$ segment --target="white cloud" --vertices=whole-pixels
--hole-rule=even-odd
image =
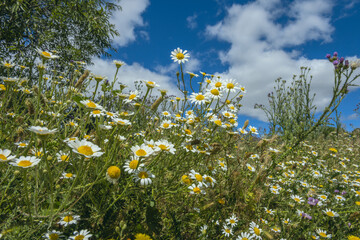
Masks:
[[[149,0],[122,0],[120,3],[122,10],[116,11],[110,21],[113,25],[114,24],[120,35],[114,38],[114,46],[126,46],[130,42],[136,40],[135,27],[140,27],[145,25],[145,24],[141,15],[145,10],[149,4]],[[143,31],[139,34],[146,39],[148,39],[147,33]]]
[[[175,84],[171,80],[169,76],[156,72],[150,70],[145,68],[138,63],[134,63],[130,65],[125,65],[120,68],[118,73],[117,78],[114,89],[119,89],[119,83],[127,85],[129,89],[135,89],[135,81],[146,80],[156,82],[160,87],[153,90],[153,95],[158,95],[159,93],[156,89],[168,89],[168,95],[178,95],[179,93]],[[116,72],[116,68],[112,60],[96,58],[93,61],[94,65],[88,66],[88,68],[93,74],[100,75],[108,77],[109,82],[112,83]],[[89,87],[93,87],[92,91],[94,91],[95,84],[94,80]]]
[[[195,29],[198,25],[196,21],[197,17],[197,14],[193,14],[195,15],[189,16],[186,18],[188,28],[193,29]]]
[[[310,41],[331,41],[331,35],[334,29],[330,24],[330,15],[333,5],[331,1],[325,0],[297,0],[286,7],[281,0],[259,0],[243,5],[235,4],[227,9],[227,14],[223,20],[212,26],[207,26],[206,31],[207,35],[230,43],[232,47],[227,51],[218,52],[222,62],[229,64],[228,70],[219,74],[225,78],[235,78],[248,89],[243,101],[242,113],[266,121],[265,115],[262,111],[253,109],[255,103],[268,105],[267,94],[273,90],[274,82],[278,77],[291,81],[293,74],[299,74],[301,66],[311,67],[312,83],[312,91],[316,92],[315,103],[318,107],[318,111],[323,109],[330,100],[333,82],[332,64],[325,59],[315,59],[311,60],[304,57],[297,51],[285,51],[285,47],[302,45]],[[281,17],[282,21],[278,21]]]

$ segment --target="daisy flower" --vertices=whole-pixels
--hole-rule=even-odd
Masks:
[[[56,55],[55,55],[50,52],[39,50],[41,49],[36,49],[36,50],[42,58],[47,59],[55,59],[60,57]]]
[[[149,172],[146,168],[140,167],[134,172],[135,177],[134,178],[135,182],[141,182],[139,183],[143,186],[150,185],[152,182],[151,178],[155,178],[155,176]]]
[[[144,80],[143,81],[146,85],[149,89],[150,88],[159,87],[159,85],[152,81],[148,81]]]
[[[63,174],[62,172],[62,177],[61,175],[60,179],[72,179],[76,177],[76,175],[75,174],[69,173],[64,172]]]
[[[174,148],[174,144],[171,143],[166,140],[160,140],[155,142],[156,146],[157,147],[162,151],[172,153],[170,154],[175,154],[176,149]]]
[[[103,107],[90,100],[83,100],[79,102],[84,105],[86,107],[90,109],[104,110],[103,109]]]
[[[325,230],[317,229],[316,232],[320,237],[327,238],[331,238],[331,234],[327,234],[327,232]]]
[[[106,173],[106,177],[109,182],[115,184],[117,183],[120,177],[121,173],[121,171],[119,167],[115,166],[111,166],[107,169]]]
[[[160,128],[165,129],[169,129],[174,126],[171,121],[172,120],[165,120],[161,122],[160,127]]]
[[[206,186],[214,187],[216,183],[216,180],[210,176],[206,175],[203,175],[204,183]]]
[[[337,201],[345,201],[346,199],[340,195],[336,195],[335,198]]]
[[[131,174],[131,173],[135,172],[138,167],[143,167],[144,165],[142,162],[139,166],[139,159],[135,157],[133,157],[131,156],[130,160],[126,160],[126,161],[123,167],[127,173]]]
[[[56,154],[58,161],[59,162],[68,162],[69,160],[69,154],[62,152],[64,151],[60,151],[57,153]]]
[[[192,103],[195,103],[197,105],[205,104],[208,100],[207,96],[200,92],[201,93],[197,93],[193,92],[189,97],[189,101]]]
[[[211,88],[206,90],[205,97],[207,97],[209,99],[220,99],[222,97],[222,93],[219,89],[215,87],[216,88]]]
[[[236,216],[233,214],[232,215],[232,216],[224,221],[232,227],[234,227],[236,224],[238,220]]]
[[[246,232],[242,232],[236,239],[237,240],[250,240],[254,238],[250,235],[250,234]]]
[[[338,217],[339,215],[337,212],[333,211],[330,209],[326,209],[322,211],[328,216],[331,217]]]
[[[150,147],[145,144],[143,144],[140,146],[138,145],[131,147],[131,151],[134,153],[135,157],[148,157],[155,152],[154,151],[151,147]]]
[[[303,198],[297,195],[293,195],[289,196],[296,202],[298,203],[302,203],[306,200],[303,200]]]
[[[249,171],[250,170],[251,172],[255,172],[255,168],[250,165],[251,164],[246,164],[246,165]]]
[[[271,209],[269,209],[265,207],[264,210],[265,208],[265,212],[271,215],[273,215],[275,211]]]
[[[202,175],[194,170],[192,169],[190,172],[189,177],[192,179],[197,181],[200,187],[202,187],[205,183],[204,184],[204,179]]]
[[[74,152],[75,152],[84,156],[88,158],[95,157],[99,157],[104,153],[100,151],[101,149],[101,148],[91,142],[88,141],[84,139],[80,141],[78,140],[67,142],[68,146],[72,148]]]
[[[75,240],[89,240],[90,237],[92,237],[92,233],[91,235],[90,232],[87,230],[81,230],[80,232],[76,231],[74,232],[74,236],[70,236],[70,239]]]
[[[15,159],[15,156],[10,155],[11,153],[11,151],[7,149],[2,150],[1,148],[0,151],[0,162],[5,162]]]
[[[57,223],[65,227],[72,224],[77,224],[78,220],[80,220],[80,216],[77,215],[67,214],[63,216],[62,216],[61,220]]]
[[[118,118],[113,118],[113,122],[114,122],[119,125],[126,126],[131,125],[131,122],[129,120]]]
[[[238,84],[239,83],[235,82],[237,80],[231,79],[226,79],[228,80],[224,80],[224,82],[223,89],[226,90],[230,91],[231,92],[236,92],[237,89],[239,89]]]
[[[259,134],[257,128],[252,126],[249,126],[249,129],[250,133],[258,135]]]
[[[18,142],[14,144],[16,145],[20,148],[24,148],[28,146],[28,143],[26,142]]]
[[[262,231],[263,230],[259,228],[259,225],[254,222],[252,222],[250,223],[249,232],[252,234],[253,238],[260,239],[262,239],[261,235],[260,237]]]
[[[232,229],[226,225],[224,225],[222,231],[222,232],[226,237],[230,237],[228,236],[233,235]]]
[[[45,239],[52,240],[57,240],[63,237],[61,234],[63,234],[59,231],[51,230],[53,231],[50,231],[43,236]]]
[[[184,63],[189,60],[190,54],[186,51],[188,50],[183,51],[182,49],[178,48],[172,51],[170,56],[173,61],[178,63],[179,64]]]
[[[126,65],[126,63],[122,61],[116,60],[113,61],[113,62],[117,68],[119,68],[124,65]]]
[[[187,188],[191,190],[190,193],[191,194],[206,194],[204,190],[202,190],[200,185],[193,184]]]
[[[32,167],[36,165],[40,162],[41,159],[37,158],[33,156],[20,156],[20,158],[16,158],[12,161],[14,162],[10,162],[11,165],[19,167],[26,168]]]
[[[51,130],[46,127],[34,126],[30,126],[32,127],[27,128],[31,131],[37,134],[38,135],[45,135],[54,134],[56,131],[57,133],[57,129],[55,129]]]
[[[96,110],[92,110],[90,113],[90,116],[93,117],[98,117],[106,115],[101,111],[97,109]]]

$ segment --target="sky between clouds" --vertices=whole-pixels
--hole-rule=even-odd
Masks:
[[[134,81],[143,79],[157,82],[161,88],[170,89],[169,94],[177,94],[175,76],[178,66],[170,61],[170,51],[178,47],[188,50],[191,55],[189,62],[185,64],[185,70],[197,73],[203,71],[239,81],[247,90],[242,103],[244,105],[240,112],[244,118],[249,118],[253,120],[266,120],[264,113],[253,108],[255,103],[267,104],[267,94],[273,90],[274,80],[279,77],[290,80],[294,74],[299,74],[301,66],[311,67],[311,75],[313,75],[312,88],[316,94],[315,103],[321,110],[330,101],[333,81],[332,65],[324,58],[325,52],[337,37],[336,18],[346,18],[354,15],[357,1],[343,1],[342,12],[335,9],[339,7],[334,1],[326,0],[298,0],[292,1],[270,0],[244,1],[198,1],[203,3],[208,2],[208,10],[206,5],[202,5],[204,9],[199,12],[197,6],[192,6],[191,1],[183,1],[183,5],[189,5],[181,11],[180,5],[171,9],[166,9],[166,1],[132,0],[121,0],[122,11],[116,12],[112,20],[121,35],[114,39],[114,45],[119,49],[112,59],[94,59],[94,66],[89,67],[93,73],[108,76],[111,82],[116,69],[112,63],[113,58],[123,60],[128,64],[120,69],[118,80],[132,88]],[[351,93],[347,100],[347,107],[343,108],[344,120],[350,121],[359,127],[358,120],[351,111],[359,101],[359,91],[353,88]],[[360,48],[351,48],[346,52],[346,56],[355,58]],[[161,11],[173,11],[174,18],[170,19],[166,13]],[[318,51],[320,55],[308,57]],[[181,12],[176,15],[174,9]],[[159,2],[165,5],[160,7]],[[311,48],[316,49],[310,52]]]

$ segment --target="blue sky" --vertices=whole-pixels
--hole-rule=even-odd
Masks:
[[[114,39],[114,45],[118,50],[111,59],[94,59],[95,65],[90,68],[95,74],[105,74],[111,79],[115,70],[111,63],[113,59],[122,60],[128,64],[119,72],[119,81],[124,82],[131,86],[133,81],[143,79],[157,81],[162,88],[175,89],[175,74],[179,66],[171,62],[170,52],[177,47],[190,51],[191,57],[185,68],[196,73],[200,71],[235,79],[247,88],[239,118],[240,124],[248,118],[251,124],[260,127],[266,127],[264,114],[259,110],[253,110],[254,103],[267,104],[267,93],[271,91],[276,78],[291,79],[292,75],[299,73],[299,66],[308,66],[312,68],[313,82],[313,90],[316,94],[315,102],[319,109],[323,109],[331,97],[332,79],[332,65],[325,60],[325,54],[338,51],[340,56],[356,58],[360,55],[360,33],[356,30],[360,21],[359,0],[332,1],[328,0],[304,0],[292,1],[270,0],[245,1],[215,0],[185,0],[181,1],[149,0],[122,0],[120,4],[124,10],[115,13],[113,21],[121,35]],[[360,99],[360,90],[353,88],[341,105],[342,118],[348,129],[351,130],[350,123],[356,127],[360,127],[359,117],[355,116],[353,110]]]

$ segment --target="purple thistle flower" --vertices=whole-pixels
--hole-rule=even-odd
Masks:
[[[340,194],[344,195],[348,192],[344,191]]]
[[[341,192],[340,191],[336,189],[334,192],[337,193]]]
[[[336,53],[335,51],[333,54],[334,57],[337,57],[338,55],[337,51]]]
[[[338,60],[334,60],[333,63],[333,65],[337,66],[339,64]]]
[[[340,63],[343,63],[345,59],[343,58],[345,57],[341,57],[340,59]]]
[[[310,197],[308,199],[308,204],[313,206],[317,205],[317,204],[319,201],[320,200]]]
[[[306,213],[302,213],[302,217],[310,220],[313,218],[308,214]]]
[[[330,54],[326,54],[326,58],[330,59],[331,55]]]

